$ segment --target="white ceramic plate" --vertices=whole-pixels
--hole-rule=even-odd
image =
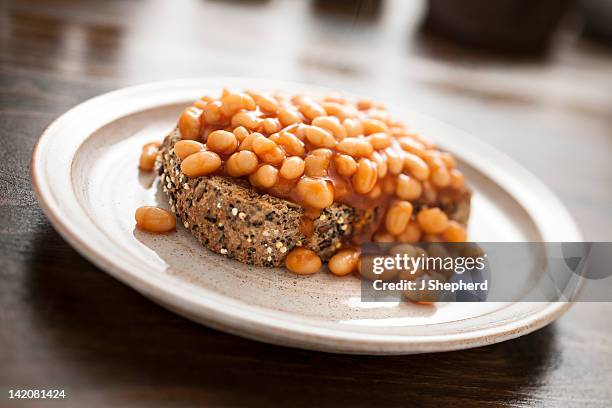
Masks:
[[[176,234],[158,236],[142,233],[134,228],[134,210],[141,205],[164,205],[168,202],[158,190],[151,174],[140,174],[136,166],[140,150],[145,141],[159,140],[173,127],[182,108],[203,94],[225,86],[273,90],[321,92],[320,88],[293,83],[231,78],[207,78],[156,83],[123,89],[94,98],[74,108],[55,121],[42,135],[33,154],[32,175],[41,206],[59,233],[83,255],[110,274],[153,300],[186,317],[221,330],[270,343],[333,352],[375,354],[403,354],[460,349],[495,343],[528,333],[549,323],[567,309],[568,303],[448,303],[431,307],[401,303],[360,303],[360,283],[353,277],[338,278],[323,272],[307,278],[296,276],[284,270],[250,267],[212,253],[202,247],[180,226]],[[543,184],[507,157],[461,131],[417,113],[392,107],[394,113],[456,155],[474,191],[470,238],[477,241],[582,241],[579,230],[562,204]]]

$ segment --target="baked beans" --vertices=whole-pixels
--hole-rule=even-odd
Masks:
[[[387,158],[386,155],[381,154],[377,152],[374,152],[370,157],[371,160],[376,164],[377,168],[378,179],[379,178],[383,179],[386,175],[388,170]]]
[[[390,206],[385,217],[385,227],[388,232],[394,235],[399,235],[404,232],[409,222],[412,215],[413,207],[411,203],[407,201],[398,201]]]
[[[149,171],[153,170],[155,163],[159,150],[160,142],[152,142],[144,145],[142,149],[139,161],[139,168],[144,171]]]
[[[348,108],[344,105],[340,103],[332,101],[328,101],[321,104],[327,115],[331,115],[339,119],[339,120],[343,120],[349,116],[349,113],[347,112]]]
[[[250,130],[256,130],[261,126],[263,121],[257,116],[259,115],[255,112],[241,111],[235,114],[234,114],[231,120],[231,125],[234,127],[242,126]]]
[[[310,101],[303,103],[299,106],[299,110],[305,117],[311,121],[318,117],[326,115],[326,111],[322,106],[317,103]]]
[[[357,164],[353,157],[348,155],[342,154],[338,154],[334,159],[335,167],[339,174],[346,177],[351,176],[357,171]]]
[[[415,177],[420,180],[427,180],[430,174],[430,170],[428,166],[423,159],[413,154],[409,153],[403,154],[404,168],[408,171]]]
[[[202,114],[202,110],[195,107],[188,107],[182,114],[179,119],[179,123],[178,125],[182,140],[183,139],[190,140],[194,140],[199,138],[200,130],[200,115]]]
[[[269,188],[273,186],[277,183],[278,179],[278,171],[273,165],[266,164],[259,167],[249,178],[250,182],[256,187]]]
[[[299,275],[310,275],[316,273],[321,269],[322,263],[320,257],[313,251],[305,248],[299,247],[289,252],[285,260],[285,264],[288,270]]]
[[[456,190],[460,190],[464,188],[464,176],[460,171],[456,169],[452,169],[450,172],[450,177],[451,179],[450,184],[452,188]]]
[[[257,156],[251,151],[247,150],[243,150],[235,153],[230,156],[226,163],[226,170],[229,175],[233,177],[239,177],[251,174],[256,170],[259,163]]]
[[[398,240],[403,243],[418,243],[421,238],[422,232],[418,222],[414,221],[410,221],[403,232],[398,236]]]
[[[422,143],[418,141],[411,137],[400,137],[398,141],[403,150],[410,153],[420,156],[424,155],[425,149]]]
[[[298,111],[288,108],[284,108],[279,111],[278,116],[279,120],[283,126],[288,126],[294,124],[303,122],[302,118]]]
[[[217,153],[224,154],[231,154],[237,149],[238,145],[238,141],[234,133],[223,130],[217,130],[209,134],[207,140],[206,144],[209,149]]]
[[[355,191],[360,194],[366,194],[370,192],[374,187],[378,178],[377,173],[377,167],[375,163],[368,159],[363,158],[358,161],[357,166],[357,170],[352,177],[352,184]]]
[[[267,118],[263,120],[263,129],[266,133],[271,134],[279,132],[281,129],[281,125],[280,121],[276,118]]]
[[[237,126],[233,131],[233,132],[237,139],[239,143],[243,143],[242,142],[250,133],[246,128],[242,126]]]
[[[262,111],[270,113],[275,113],[279,110],[279,105],[277,101],[273,98],[265,95],[258,95],[255,97],[255,101]]]
[[[448,223],[448,216],[439,208],[435,207],[433,208],[422,209],[417,215],[417,220],[422,230],[427,234],[436,235],[434,234],[439,234],[446,230]]]
[[[339,276],[343,276],[347,275],[356,270],[358,262],[358,252],[353,249],[342,249],[335,254],[329,261],[328,266],[330,270],[334,275]]]
[[[183,160],[184,159],[192,154],[196,153],[200,151],[204,150],[205,146],[201,143],[193,140],[179,140],[174,146],[174,150],[179,159]]]
[[[144,206],[137,209],[135,213],[136,227],[141,230],[154,233],[166,233],[175,230],[176,226],[176,221],[174,216],[169,212],[161,208],[150,206]]]
[[[297,137],[293,134],[285,131],[281,133],[279,137],[278,144],[283,147],[286,152],[291,155],[300,156],[304,155],[305,151],[305,146],[303,142]]]
[[[465,227],[457,222],[450,219],[446,228],[442,234],[444,241],[449,242],[467,242],[467,233]]]
[[[201,151],[190,155],[183,160],[180,167],[182,172],[187,176],[191,178],[208,175],[218,170],[221,165],[221,159],[218,154],[211,151]]]
[[[347,133],[346,130],[337,117],[333,116],[321,116],[316,118],[312,121],[312,125],[323,129],[331,133],[335,138],[340,140],[346,137]]]
[[[413,178],[405,174],[401,174],[397,176],[396,194],[399,198],[412,201],[417,199],[421,196],[422,192],[422,186],[418,181]]]
[[[369,135],[380,132],[389,133],[388,127],[385,123],[380,120],[376,119],[366,119],[362,121],[363,130],[365,135]]]
[[[432,142],[423,135],[413,133],[401,122],[393,118],[382,105],[365,99],[354,103],[342,97],[332,96],[320,98],[303,95],[264,94],[252,91],[240,92],[224,89],[220,97],[202,97],[182,113],[177,124],[182,138],[173,147],[183,173],[189,177],[199,177],[214,174],[248,178],[252,185],[272,195],[291,200],[303,205],[309,217],[339,201],[354,208],[366,208],[370,205],[382,206],[383,220],[373,239],[378,242],[399,242],[410,244],[422,240],[428,242],[461,242],[467,240],[466,227],[449,218],[440,207],[466,191],[465,179],[452,155],[438,150]],[[304,248],[297,248],[287,256],[287,263],[297,273],[314,273],[321,267],[321,261],[317,254]],[[360,259],[355,249],[341,249],[330,259],[329,268],[334,275],[345,275],[355,270]],[[139,165],[144,170],[153,168],[157,155],[157,145],[143,148]],[[413,203],[418,203],[419,210],[413,212]],[[300,253],[303,260],[296,262]]]
[[[404,162],[403,157],[401,153],[392,148],[386,148],[385,151],[387,158],[388,167],[388,171],[393,175],[398,175],[403,170],[404,166]]]
[[[328,169],[331,159],[331,151],[329,151],[329,155],[319,153],[318,155],[315,150],[305,158],[305,168],[304,172],[307,176],[316,177],[326,177],[328,174]]]
[[[205,124],[210,125],[216,125],[224,121],[225,117],[221,110],[222,105],[221,101],[212,101],[207,104],[203,109],[203,116]]]
[[[391,139],[389,135],[385,133],[380,132],[372,134],[366,138],[371,145],[372,145],[374,149],[379,150],[384,149],[391,146]]]
[[[306,136],[307,140],[315,146],[320,147],[325,147],[330,148],[335,147],[338,143],[330,132],[324,129],[317,126],[309,126],[306,131]]]
[[[339,152],[355,157],[368,157],[372,154],[374,150],[372,145],[364,138],[356,137],[349,137],[344,139],[337,144],[336,148]]]
[[[304,174],[305,166],[305,162],[301,158],[296,156],[292,156],[284,160],[282,165],[280,169],[280,175],[284,178],[288,180],[292,180],[296,179],[300,177]]]
[[[238,150],[242,151],[243,150],[253,150],[253,141],[258,138],[263,138],[264,136],[260,133],[255,132],[248,135],[243,140],[240,144]]]
[[[302,177],[297,184],[297,192],[303,202],[309,207],[317,209],[322,209],[331,206],[334,200],[334,191],[330,182],[320,178]]]
[[[225,116],[230,117],[241,110],[246,110],[250,111],[255,110],[257,106],[255,102],[251,96],[247,94],[238,92],[240,93],[231,93],[226,95],[221,98],[221,111]]]

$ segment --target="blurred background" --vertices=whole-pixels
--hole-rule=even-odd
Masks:
[[[18,109],[24,92],[29,103],[44,105],[50,120],[85,98],[120,86],[184,77],[219,75],[261,77],[309,82],[401,104],[439,118],[468,131],[511,155],[548,184],[565,202],[579,222],[588,240],[610,240],[612,233],[612,2],[605,0],[494,0],[429,0],[129,0],[123,1],[3,0],[0,16],[2,86],[14,93],[13,109]],[[48,94],[53,94],[54,104],[49,104]]]

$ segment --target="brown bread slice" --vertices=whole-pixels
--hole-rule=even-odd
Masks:
[[[157,165],[158,172],[164,192],[168,194],[170,207],[181,223],[205,246],[213,251],[245,263],[261,266],[282,266],[287,253],[296,246],[301,245],[314,251],[325,261],[331,257],[344,239],[357,232],[368,231],[378,224],[380,213],[378,208],[371,210],[358,210],[343,204],[336,203],[322,211],[320,216],[313,223],[312,234],[308,237],[301,232],[300,226],[303,221],[304,210],[301,206],[286,200],[258,192],[245,180],[219,176],[202,177],[190,179],[181,172],[178,159],[172,147],[180,138],[179,130],[174,130],[165,139],[161,147]],[[446,209],[450,217],[467,224],[470,197],[468,193],[460,202]]]

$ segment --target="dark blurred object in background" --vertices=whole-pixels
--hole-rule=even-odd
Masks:
[[[526,53],[538,53],[546,50],[562,18],[574,0],[429,0],[424,25],[425,32],[436,34],[467,45],[490,50]]]
[[[337,16],[345,16],[364,21],[371,21],[376,19],[380,16],[383,4],[383,0],[314,0],[312,4],[316,13],[323,15],[328,14],[333,14]]]
[[[585,28],[585,33],[590,36],[596,39],[604,42],[612,46],[612,1],[608,0],[581,0],[580,6],[584,16]]]

